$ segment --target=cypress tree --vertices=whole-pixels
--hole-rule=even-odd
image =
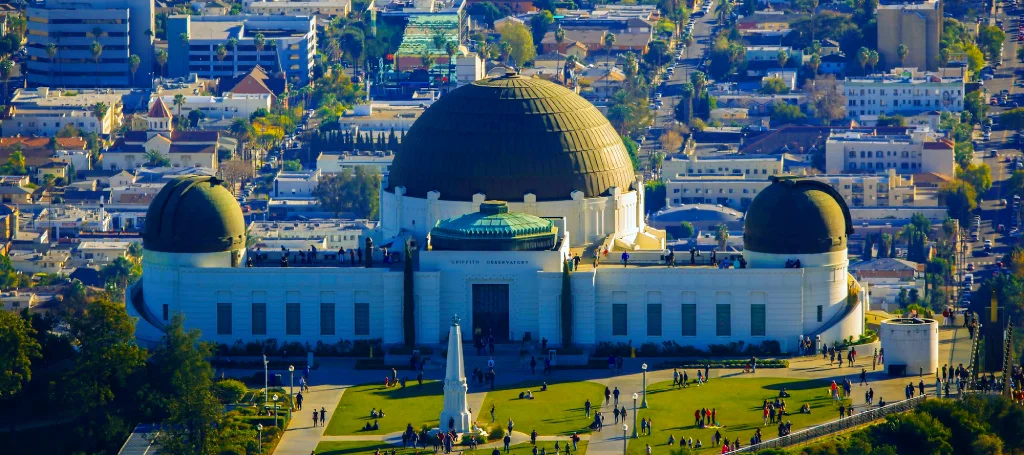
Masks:
[[[411,254],[411,250],[408,240],[405,244],[404,282],[403,303],[403,321],[405,345],[411,347],[415,344],[415,311],[413,266]]]
[[[872,242],[870,237],[864,240],[864,244],[863,249],[864,251],[862,256],[863,256],[865,260],[871,260],[873,256],[872,246]]]
[[[573,302],[570,275],[570,264],[567,260],[563,265],[562,289],[561,298],[561,324],[562,346],[564,348],[573,346]]]

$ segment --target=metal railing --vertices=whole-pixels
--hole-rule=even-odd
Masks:
[[[896,402],[847,417],[797,431],[782,437],[767,440],[761,443],[743,447],[729,453],[754,453],[758,451],[773,448],[781,448],[802,443],[855,427],[883,418],[888,415],[909,411],[926,399],[926,395],[919,395],[912,398]]]

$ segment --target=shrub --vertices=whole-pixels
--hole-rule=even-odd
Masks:
[[[492,441],[499,440],[503,439],[505,435],[505,429],[500,425],[495,425],[492,427],[488,428],[488,440]]]
[[[230,447],[225,447],[220,450],[219,455],[247,455],[246,449],[240,446],[228,446]]]
[[[220,401],[225,404],[238,403],[244,396],[248,390],[248,387],[241,381],[233,379],[225,379],[214,384],[214,391]]]
[[[601,342],[596,346],[594,351],[595,355],[602,357],[606,357],[610,355],[629,357],[631,354],[631,347],[626,343],[620,342],[616,343],[606,342]]]

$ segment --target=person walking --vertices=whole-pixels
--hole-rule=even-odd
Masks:
[[[610,404],[611,391],[610,391],[608,387],[606,387],[605,390],[606,405]]]
[[[613,411],[614,419],[614,423],[617,424],[619,419],[619,410],[616,406]]]
[[[304,398],[301,392],[301,391],[297,393],[295,398],[297,410],[302,410],[302,405]]]
[[[592,406],[591,402],[588,397],[585,403],[585,417],[590,418],[591,416],[591,410]],[[492,423],[493,421],[493,415],[492,417]]]
[[[618,407],[620,393],[619,388],[615,387],[613,392],[614,400],[614,405]]]
[[[490,413],[492,420],[491,422],[494,423],[495,421],[495,413],[496,409],[494,404],[492,404],[492,406],[490,409]]]
[[[867,385],[866,370],[862,368],[862,372],[860,374],[860,385]]]
[[[316,427],[318,422],[319,415],[318,410],[314,409],[313,414],[313,427]]]
[[[508,420],[507,427],[508,433],[511,434],[513,430],[514,426],[514,423],[512,419],[510,417]]]
[[[623,263],[624,269],[628,264],[629,255],[627,251],[623,251],[623,253],[621,255],[621,259]]]
[[[503,442],[504,444],[504,449],[505,453],[509,453],[510,449],[511,437],[510,438],[511,429],[510,427],[510,432],[504,436]]]
[[[326,414],[326,409],[322,407],[320,410],[320,423],[321,427],[325,426]]]

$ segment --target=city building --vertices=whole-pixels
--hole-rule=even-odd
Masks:
[[[95,268],[99,268],[112,262],[119,257],[126,257],[132,241],[115,239],[84,240],[74,248],[73,255],[70,261],[76,266],[83,266]]]
[[[670,155],[663,160],[662,169],[663,178],[670,179],[680,176],[705,175],[744,175],[767,181],[768,177],[782,175],[784,171],[784,155],[740,155],[698,156],[694,154],[688,155]]]
[[[561,341],[560,296],[571,292],[573,341],[579,344],[669,342],[705,348],[711,344],[778,342],[782,351],[793,352],[803,336],[828,342],[860,336],[869,300],[848,272],[847,241],[854,228],[848,206],[831,186],[811,180],[776,179],[753,200],[745,217],[743,264],[728,268],[702,266],[669,268],[663,265],[666,232],[646,225],[643,181],[636,178],[622,140],[598,109],[568,89],[548,82],[512,74],[465,84],[431,105],[410,129],[392,166],[388,185],[381,188],[381,229],[362,239],[363,265],[324,250],[312,264],[293,251],[286,262],[265,260],[247,248],[246,225],[239,205],[217,177],[182,177],[167,183],[151,204],[143,234],[142,278],[127,289],[127,311],[137,319],[136,336],[145,344],[158,341],[171,316],[184,313],[186,328],[199,330],[204,340],[227,343],[265,340],[309,343],[380,338],[387,345],[404,342],[403,301],[414,305],[415,344],[440,345],[453,314],[463,318],[467,339],[477,333],[493,337],[496,343],[515,342],[525,337]],[[606,249],[611,265],[628,250],[630,267],[603,266],[598,274],[587,256],[574,274],[565,275],[567,255]],[[414,261],[410,269],[383,260],[385,250],[391,259]],[[416,251],[408,258],[404,253],[406,243]],[[802,267],[788,266],[798,258]]]
[[[121,125],[123,118],[122,93],[108,90],[84,90],[66,91],[41,87],[34,89],[16,89],[9,104],[1,115],[3,136],[40,136],[53,137],[62,128],[69,125],[73,126],[83,133],[91,132],[100,135],[109,135]],[[102,117],[98,117],[95,108],[99,103],[105,104],[108,108]]]
[[[313,198],[314,192],[320,181],[321,172],[318,170],[310,171],[281,171],[275,176],[271,193],[271,198]]]
[[[289,81],[297,81],[297,85],[306,85],[310,80],[317,48],[315,18],[311,16],[259,16],[255,15],[215,16],[174,15],[167,18],[168,54],[168,74],[172,77],[181,77],[194,73],[204,78],[231,78],[247,73],[258,65],[267,69],[268,73],[284,72]],[[237,40],[237,49],[230,49],[231,39]],[[258,35],[263,37],[262,50],[257,39]]]
[[[18,313],[25,309],[31,310],[40,302],[35,293],[19,291],[13,291],[0,293],[0,310],[5,310]]]
[[[825,174],[836,174],[854,172],[885,173],[892,169],[901,174],[911,174],[932,173],[950,176],[955,175],[954,145],[950,139],[942,138],[927,126],[920,126],[906,134],[884,134],[871,130],[842,130],[831,131],[825,145]]]
[[[354,171],[354,168],[360,166],[367,166],[375,168],[383,175],[387,175],[390,166],[394,159],[395,155],[383,152],[360,152],[332,153],[322,152],[317,159],[317,170],[324,174],[333,174],[342,172],[346,170]]]
[[[54,249],[43,253],[26,250],[11,250],[8,254],[12,267],[16,270],[24,273],[33,274],[39,273],[54,274],[66,273],[66,269],[67,263],[70,258],[70,254],[66,251]]]
[[[351,10],[351,0],[312,0],[304,1],[282,0],[271,0],[261,1],[245,0],[243,4],[246,13],[258,15],[313,16],[330,17],[346,17]]]
[[[198,166],[215,170],[218,168],[218,151],[220,136],[218,131],[176,131],[173,126],[171,111],[161,98],[157,98],[145,117],[148,127],[146,131],[128,131],[103,153],[103,168],[111,170],[132,170],[148,165],[159,165],[150,162],[150,153],[154,152],[168,160],[171,167],[189,168]]]
[[[936,109],[949,112],[960,112],[964,110],[965,83],[965,68],[945,68],[939,73],[924,73],[896,67],[891,73],[867,76],[847,77],[842,84],[848,103],[847,107],[848,117],[855,119],[873,119],[880,115],[912,115]]]
[[[271,110],[273,97],[269,94],[245,94],[228,92],[222,96],[190,95],[184,97],[184,102],[180,107],[181,115],[187,117],[191,111],[196,110],[202,112],[206,119],[219,119],[248,118],[259,109]],[[175,95],[159,95],[165,105],[173,106]],[[155,104],[155,96],[150,102],[150,108]]]
[[[228,94],[241,95],[270,95],[272,105],[281,99],[286,108],[288,104],[287,101],[288,85],[283,76],[279,77],[271,77],[259,66],[255,66],[245,74],[235,78],[221,79],[223,93],[226,97]]]
[[[671,207],[694,204],[718,204],[745,211],[757,195],[772,183],[763,176],[743,175],[688,175],[675,177],[666,182],[666,206]],[[818,175],[805,178],[829,185],[842,197],[850,208],[910,206],[925,202],[918,198],[912,177],[898,175],[891,169],[888,174],[870,175]]]
[[[27,22],[27,45],[26,77],[29,85],[47,87],[149,87],[152,76],[154,32],[156,28],[154,19],[155,11],[153,0],[36,0],[28,3],[26,10]],[[133,71],[130,56],[139,56],[138,68]],[[95,55],[93,49],[94,42],[101,44],[100,55]],[[51,44],[56,52],[54,56],[49,55]]]
[[[923,70],[936,71],[940,64],[940,40],[943,28],[943,2],[939,0],[888,0],[879,2],[876,10],[877,18],[877,35],[878,51],[883,62],[889,67],[903,66]],[[900,45],[907,46],[908,52],[902,62],[899,57],[898,49]]]
[[[249,234],[260,242],[268,240],[289,240],[302,241],[308,240],[325,243],[327,249],[334,250],[341,248],[348,250],[364,247],[363,241],[366,235],[371,235],[379,224],[366,220],[347,220],[325,219],[306,221],[254,221],[249,224],[248,229]]]

